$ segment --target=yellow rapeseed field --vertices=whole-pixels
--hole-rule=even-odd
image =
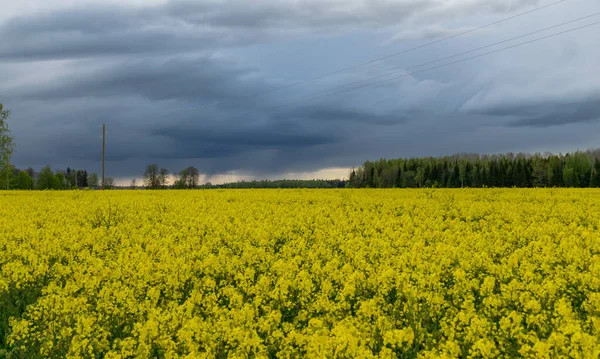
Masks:
[[[263,190],[0,192],[0,358],[423,358],[454,357],[600,358],[600,190],[526,189],[430,190]]]

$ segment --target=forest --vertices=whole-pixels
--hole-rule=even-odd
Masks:
[[[549,153],[541,154],[510,153],[499,155],[469,154],[459,154],[451,156],[395,159],[381,159],[377,161],[367,161],[361,166],[351,170],[347,179],[329,179],[293,180],[295,179],[243,181],[220,184],[200,183],[200,170],[194,167],[188,167],[177,173],[171,173],[155,164],[148,165],[143,175],[143,182],[138,184],[133,180],[130,186],[115,186],[113,178],[105,178],[105,189],[238,189],[261,188],[445,188],[518,187],[522,188],[543,187],[568,187],[577,188],[600,187],[600,149],[554,155]],[[21,170],[11,166],[8,189],[49,189],[60,190],[88,188],[100,188],[98,174],[72,169],[53,171],[48,165],[36,173],[32,168]],[[5,179],[0,175],[0,182]]]
[[[393,159],[381,159],[377,161],[367,161],[360,167],[351,171],[347,186],[354,188],[412,188],[433,187],[437,188],[490,187],[574,187],[583,188],[600,186],[600,149],[554,155],[549,153],[541,154],[510,153],[501,155],[468,154],[440,157]]]

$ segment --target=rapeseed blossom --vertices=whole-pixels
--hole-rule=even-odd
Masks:
[[[301,190],[53,192],[0,192],[0,358],[224,358],[411,358],[514,357],[537,358],[600,358],[600,191],[565,189],[496,189],[428,190]]]

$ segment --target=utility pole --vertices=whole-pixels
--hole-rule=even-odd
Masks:
[[[102,129],[103,129],[102,140],[102,174],[101,185],[101,189],[104,190],[105,178],[105,140],[106,128],[105,124],[103,124]]]

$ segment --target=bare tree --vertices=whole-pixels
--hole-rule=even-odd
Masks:
[[[113,189],[114,185],[114,179],[110,177],[106,177],[108,178],[105,178],[105,189]]]
[[[160,187],[160,172],[159,168],[157,164],[151,164],[146,166],[146,170],[145,170],[143,178],[144,178],[144,186],[150,189],[156,189]]]
[[[159,172],[159,179],[160,185],[163,189],[167,187],[168,183],[168,178],[169,172],[167,169],[163,168],[161,168]]]
[[[132,179],[131,183],[131,187],[132,189],[136,189],[137,188],[136,179],[134,179],[136,178]]]
[[[191,189],[197,187],[198,185],[200,173],[198,169],[194,167],[190,166],[180,171],[178,179],[175,184],[177,188],[184,189],[184,188]]]
[[[191,166],[189,167],[188,168],[188,177],[187,188],[191,189],[197,187],[199,182],[200,172],[197,168]]]
[[[97,174],[95,173],[91,173],[88,177],[88,186],[91,188],[95,188],[99,186],[99,178]]]

